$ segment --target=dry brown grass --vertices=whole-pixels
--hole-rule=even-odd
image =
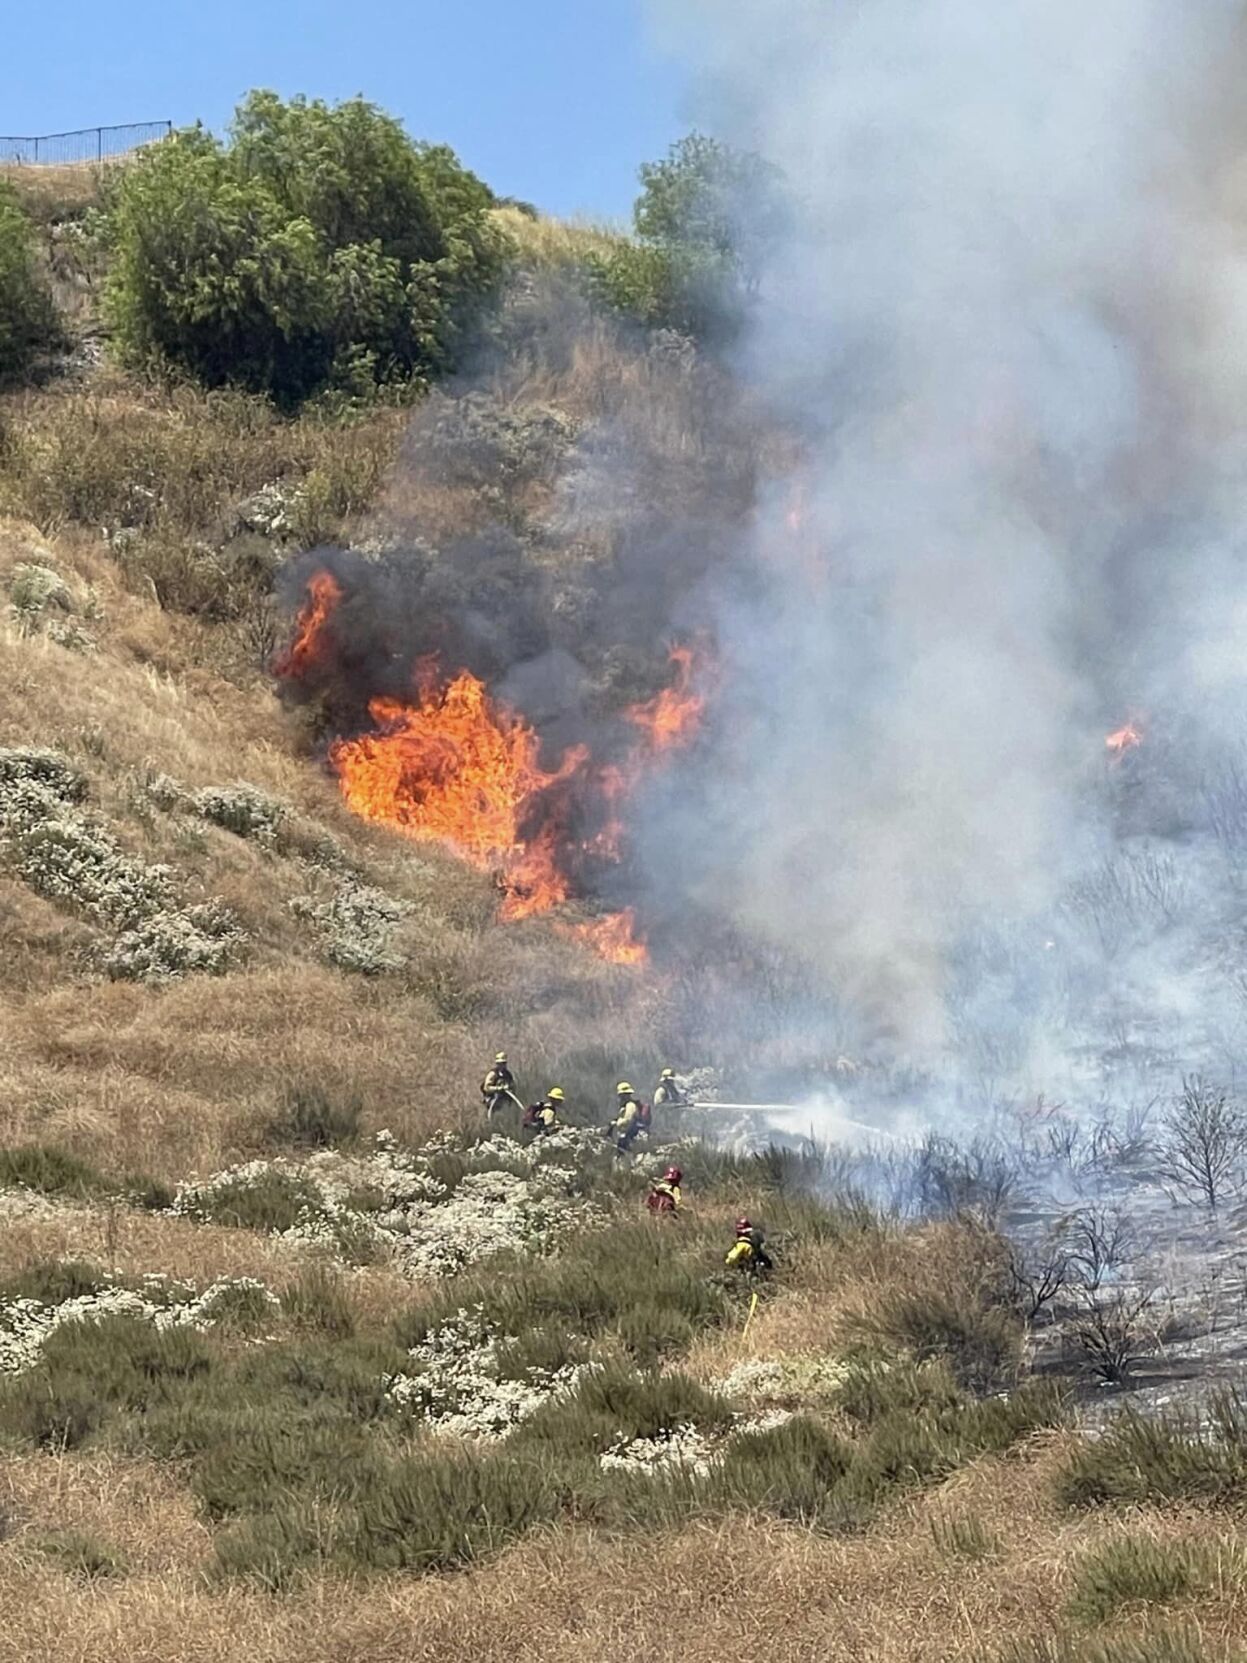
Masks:
[[[1122,1530],[1120,1522],[1102,1516],[1061,1517],[1048,1499],[1052,1473],[1064,1454],[1062,1438],[1044,1438],[1023,1458],[983,1461],[858,1537],[829,1539],[770,1523],[705,1526],[636,1544],[565,1531],[518,1546],[490,1565],[462,1576],[345,1584],[325,1578],[283,1599],[204,1588],[194,1574],[207,1541],[172,1479],[150,1466],[95,1457],[19,1458],[0,1469],[23,1528],[0,1548],[0,1658],[81,1663],[284,1663],[294,1656],[309,1663],[582,1663],[634,1663],[637,1656],[688,1663],[721,1663],[726,1657],[759,1656],[776,1663],[935,1663],[988,1656],[1008,1642],[1069,1627],[1061,1615],[1079,1556]],[[87,1589],[32,1555],[28,1535],[55,1520],[81,1521],[124,1549],[135,1568],[127,1578]],[[1212,1537],[1242,1546],[1242,1531],[1226,1517],[1143,1513],[1128,1524],[1163,1541]],[[1000,1549],[986,1560],[962,1558],[940,1547],[931,1524],[952,1517],[974,1517]],[[1247,1598],[1229,1589],[1197,1614],[1208,1642],[1247,1637]],[[1149,1619],[1137,1615],[1126,1620],[1135,1631]]]
[[[0,164],[0,178],[15,188],[26,210],[37,223],[45,224],[56,219],[75,216],[100,203],[105,184],[111,172],[125,163],[119,158],[100,164],[95,163],[36,165]]]

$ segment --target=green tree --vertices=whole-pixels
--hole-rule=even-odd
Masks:
[[[741,320],[748,296],[756,286],[766,251],[783,226],[778,171],[757,156],[695,132],[674,145],[664,160],[643,165],[639,171],[642,189],[633,209],[635,239],[591,263],[597,291],[611,304],[651,325],[669,325],[701,337],[730,334]]]
[[[233,383],[292,404],[328,386],[358,391],[381,383],[424,381],[452,366],[466,326],[495,288],[502,270],[503,240],[488,217],[493,194],[444,147],[414,143],[397,122],[359,98],[336,106],[256,91],[239,107],[227,145],[196,127],[153,149],[123,175],[110,212],[110,232],[115,256],[106,298],[115,337],[129,361],[164,360],[209,385]]]
[[[12,184],[0,179],[0,382],[17,378],[26,373],[38,359],[63,344],[63,332],[57,311],[39,269],[35,231]]]

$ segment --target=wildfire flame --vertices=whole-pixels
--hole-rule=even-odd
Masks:
[[[651,700],[633,705],[626,713],[629,721],[646,733],[651,751],[659,752],[686,745],[695,735],[699,728],[704,708],[704,698],[691,692],[694,658],[692,649],[686,646],[673,646],[670,651],[670,660],[676,669],[675,685],[662,690]]]
[[[1124,726],[1106,736],[1105,745],[1111,756],[1118,759],[1128,751],[1141,745],[1143,736],[1141,730],[1133,722],[1127,722]]]
[[[295,634],[290,646],[274,660],[274,672],[282,678],[297,678],[318,662],[323,651],[325,626],[342,598],[342,590],[336,579],[325,570],[314,574],[309,581],[307,596],[296,617]]]
[[[603,958],[616,964],[641,965],[647,960],[647,948],[635,935],[635,911],[629,907],[620,912],[606,915],[599,919],[568,928],[566,932],[569,936],[590,946]]]
[[[578,791],[592,792],[604,812],[600,831],[578,845],[584,854],[618,862],[625,833],[620,809],[624,799],[659,758],[691,741],[700,725],[705,699],[692,691],[695,658],[690,647],[671,650],[674,684],[624,714],[640,735],[621,761],[594,768],[587,746],[569,747],[553,770],[542,767],[540,738],[523,717],[492,700],[483,681],[464,669],[446,681],[433,658],[416,664],[412,700],[378,697],[368,704],[374,732],[333,741],[328,754],[345,800],[356,814],[416,839],[440,843],[496,877],[503,894],[499,915],[509,922],[548,912],[573,897],[565,858],[574,845],[567,823],[568,797],[560,788],[575,780]],[[296,678],[324,660],[326,627],[343,594],[340,585],[328,572],[317,572],[309,582],[307,598],[296,619],[294,641],[274,666],[279,675]],[[631,907],[581,924],[559,924],[560,933],[589,945],[610,962],[637,966],[648,956]]]
[[[430,666],[421,666],[419,704],[376,698],[368,707],[378,732],[333,743],[328,756],[348,805],[363,818],[391,826],[409,836],[450,846],[483,870],[497,870],[504,893],[501,915],[511,921],[549,910],[569,897],[569,882],[558,866],[557,823],[547,819],[529,840],[522,833],[541,795],[572,776],[588,759],[585,747],[569,749],[552,773],[539,766],[539,737],[520,717],[493,705],[481,680],[464,671],[440,691],[430,685]]]

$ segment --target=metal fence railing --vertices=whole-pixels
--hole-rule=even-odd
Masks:
[[[101,161],[119,156],[167,137],[172,131],[172,122],[160,121],[91,128],[39,136],[0,136],[0,165],[70,165]]]

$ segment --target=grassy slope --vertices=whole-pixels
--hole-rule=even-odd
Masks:
[[[189,978],[163,989],[98,979],[85,964],[93,926],[0,875],[0,1145],[57,1142],[114,1176],[141,1169],[169,1181],[272,1150],[270,1123],[292,1081],[362,1101],[364,1134],[386,1125],[408,1142],[471,1116],[479,1064],[504,1039],[532,1078],[558,1073],[590,1095],[651,1024],[650,990],[557,943],[541,925],[499,929],[488,882],[449,859],[373,833],[346,815],[299,718],[283,711],[248,661],[245,615],[210,623],[157,605],[169,552],[207,534],[234,498],[274,477],[331,479],[320,510],[327,525],[353,525],[395,448],[401,423],[382,417],[361,437],[249,428],[246,413],[113,382],[10,399],[1,413],[19,442],[9,461],[8,517],[0,523],[0,590],[19,562],[47,562],[63,576],[98,645],[86,654],[0,621],[0,744],[60,746],[88,775],[90,805],[131,853],[175,867],[186,895],[225,899],[251,937],[245,964],[221,979]],[[74,1657],[79,1663],[320,1660],[636,1658],[930,1659],[998,1654],[1011,1642],[1071,1628],[1063,1610],[1086,1554],[1126,1532],[1158,1541],[1214,1539],[1228,1566],[1242,1544],[1233,1518],[1189,1513],[1073,1514],[1058,1507],[1052,1480],[1068,1459],[1068,1434],[1041,1434],[1018,1454],[975,1461],[932,1492],[896,1502],[862,1534],[830,1536],[764,1519],[707,1522],[620,1541],[589,1527],[559,1525],[460,1577],[387,1577],[356,1585],[322,1574],[281,1598],[203,1582],[216,1534],[197,1506],[187,1465],[129,1453],[116,1439],[61,1453],[12,1449],[0,1465],[0,1659]],[[738,1323],[700,1335],[684,1363],[695,1379],[713,1384],[742,1359],[834,1353],[898,1290],[969,1285],[975,1271],[954,1231],[802,1247],[742,1343]],[[336,970],[288,902],[327,881],[293,851],[273,853],[182,811],[154,808],[146,782],[161,773],[191,790],[243,780],[291,803],[302,839],[328,831],[366,881],[414,905],[401,937],[406,969],[370,979]],[[278,1288],[306,1269],[306,1250],[254,1233],[75,1199],[14,1210],[0,1233],[0,1280],[47,1260],[77,1258],[197,1280],[249,1273]],[[658,450],[695,453],[699,440],[666,379],[590,330],[559,368],[507,365],[498,391],[519,407],[552,403],[579,419],[640,410]],[[382,520],[439,535],[487,512],[480,498],[406,465],[390,475],[375,507]],[[92,529],[143,464],[163,479],[148,565],[122,569]],[[383,1263],[343,1275],[337,1287],[360,1336],[382,1339],[395,1312],[431,1297]],[[1210,1640],[1247,1637],[1243,1579],[1229,1574],[1177,1613],[1198,1616]],[[712,1266],[733,1211],[769,1200],[728,1187],[699,1197],[700,1227],[680,1249]],[[537,225],[507,214],[534,264],[555,263],[606,234]],[[102,1540],[126,1562],[125,1575],[94,1581],[47,1545],[77,1532]],[[1155,1606],[1128,1606],[1113,1622],[1128,1633],[1163,1621]],[[332,471],[352,446],[363,486],[348,488]],[[516,508],[539,518],[549,493],[538,480]]]

